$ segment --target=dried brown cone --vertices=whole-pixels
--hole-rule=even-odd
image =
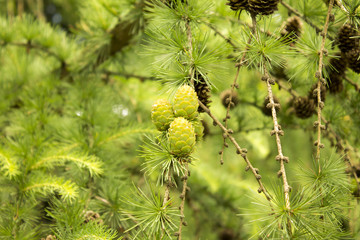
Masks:
[[[327,79],[327,88],[330,92],[330,93],[334,94],[339,93],[343,90],[343,79],[342,77],[337,75],[333,75],[333,76]]]
[[[233,91],[230,90],[232,89],[227,89],[229,90],[225,90],[220,94],[220,98],[222,103],[225,108],[227,108],[229,104],[231,109],[236,106],[239,102],[239,98],[238,97],[237,92]],[[230,96],[232,96],[231,100],[231,104],[230,101]]]
[[[343,78],[345,77],[345,73],[347,66],[347,62],[348,62],[344,54],[340,53],[337,53],[335,58],[331,58],[327,67],[326,65],[326,70],[328,74],[327,79],[326,77],[327,83],[327,89],[331,92],[329,93],[335,94],[341,92],[343,89]]]
[[[204,79],[201,75],[199,75],[197,80],[195,81],[194,86],[195,91],[200,102],[201,101],[208,109],[210,104],[212,102],[210,99],[211,95],[211,91],[209,87],[206,83]],[[198,109],[198,112],[205,112],[200,106]]]
[[[255,14],[264,15],[269,15],[273,13],[273,12],[277,10],[277,5],[279,2],[279,0],[249,0],[249,11]]]
[[[84,223],[89,223],[91,221],[95,221],[99,223],[102,223],[103,222],[101,218],[100,217],[99,213],[95,212],[90,210],[91,211],[86,211],[84,215],[85,218]]]
[[[349,66],[354,72],[359,73],[360,73],[360,58],[359,60],[360,54],[360,49],[353,49],[346,54]]]
[[[281,33],[281,36],[290,39],[290,45],[296,44],[295,43],[300,36],[301,35],[302,27],[302,23],[299,17],[295,16],[288,18],[287,21],[284,22]]]
[[[293,108],[294,106],[296,116],[303,119],[311,117],[315,111],[315,107],[314,100],[310,99],[307,97],[297,97],[293,102]]]
[[[346,66],[347,68],[348,63],[346,58],[345,55],[339,52],[337,54],[336,52],[336,57],[331,58],[329,62],[329,66],[326,68],[329,74],[329,76],[334,75],[345,76]]]
[[[337,37],[338,45],[340,49],[343,53],[345,53],[353,49],[359,48],[359,38],[353,38],[357,36],[358,36],[358,32],[355,28],[355,27],[349,24],[344,24],[340,29]]]
[[[308,94],[308,98],[314,100],[314,104],[317,105],[318,101],[317,94],[317,89],[318,85],[317,83],[313,85],[310,90]],[[326,96],[326,90],[327,90],[325,85],[323,84],[322,83],[320,89],[320,93],[321,101],[324,102],[325,102]]]
[[[264,115],[268,116],[272,116],[272,110],[271,106],[267,105],[270,103],[269,97],[266,97],[263,103],[263,105],[261,109]],[[280,111],[280,105],[276,105],[280,103],[277,97],[275,96],[273,96],[273,98],[275,105],[275,109],[277,113]]]
[[[288,79],[288,77],[286,73],[285,72],[286,66],[286,62],[282,62],[280,65],[278,64],[275,65],[275,64],[272,65],[270,70],[270,74],[275,77],[279,79]]]
[[[235,11],[244,10],[248,10],[249,8],[248,0],[227,0],[229,1],[225,4],[228,5],[229,5],[232,10]]]

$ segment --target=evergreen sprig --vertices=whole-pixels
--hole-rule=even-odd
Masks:
[[[123,212],[129,216],[124,218],[126,220],[132,220],[136,223],[125,231],[135,231],[133,238],[135,239],[141,236],[147,236],[147,238],[162,239],[166,236],[171,238],[172,233],[176,230],[177,226],[176,227],[175,217],[178,217],[178,210],[173,207],[171,200],[163,204],[163,199],[161,195],[155,191],[155,189],[148,183],[149,194],[146,194],[144,191],[137,187],[136,186],[131,196],[127,196],[123,198],[123,202],[131,208],[124,209]]]

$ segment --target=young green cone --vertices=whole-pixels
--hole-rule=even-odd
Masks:
[[[173,105],[173,107],[174,113],[176,117],[183,117],[189,120],[192,120],[196,118],[198,114],[198,105],[199,107],[197,95],[192,87],[191,87],[187,85],[183,85],[183,86],[179,88],[175,94]]]
[[[174,118],[174,114],[173,113],[171,104],[168,100],[164,99],[158,99],[153,105],[151,114],[152,120],[154,124],[159,131],[165,131],[168,129],[170,124]]]
[[[178,157],[187,157],[193,152],[195,144],[195,140],[196,140],[194,127],[192,125],[189,121],[182,117],[179,117],[174,119],[174,120],[170,125],[169,131],[169,135],[170,149],[172,154]]]

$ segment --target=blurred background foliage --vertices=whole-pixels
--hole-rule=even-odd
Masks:
[[[137,212],[134,202],[146,202],[136,190],[138,186],[145,194],[163,193],[163,186],[156,185],[157,173],[144,177],[144,159],[139,156],[144,137],[158,134],[150,119],[151,106],[156,99],[167,98],[175,89],[171,82],[182,74],[177,69],[162,73],[157,55],[162,48],[156,49],[151,35],[155,24],[159,30],[168,19],[156,19],[157,12],[151,13],[148,1],[139,0],[0,0],[0,167],[0,239],[52,239],[53,234],[59,239],[154,239],[145,235],[134,237],[141,226],[133,229]],[[188,184],[191,189],[186,198],[185,214],[188,225],[183,231],[183,239],[217,239],[222,240],[258,238],[261,222],[246,214],[257,206],[252,203],[259,197],[256,182],[251,174],[244,171],[245,165],[232,145],[224,152],[224,164],[220,165],[219,153],[223,144],[222,131],[203,113],[206,133],[202,141],[197,144]],[[314,159],[314,116],[307,119],[297,119],[292,106],[293,96],[285,89],[290,87],[303,97],[315,82],[316,62],[311,60],[320,48],[321,38],[311,26],[303,22],[302,34],[298,40],[299,48],[304,54],[273,53],[285,59],[287,80],[280,80],[283,86],[275,85],[274,92],[281,104],[279,120],[285,133],[283,139],[283,152],[292,160],[286,167],[288,177],[294,189],[302,185],[298,171],[305,167],[311,167]],[[222,103],[221,93],[230,88],[236,73],[234,64],[245,48],[247,29],[252,20],[248,14],[235,14],[226,4],[227,0],[213,1],[198,0],[198,6],[207,6],[195,21],[208,52],[219,60],[210,59],[206,69],[212,86],[211,111],[221,120],[227,113]],[[248,157],[261,171],[264,183],[269,186],[278,182],[276,174],[279,168],[274,158],[277,154],[276,143],[269,133],[272,129],[272,118],[262,114],[263,103],[267,94],[255,61],[254,66],[242,67],[239,76],[239,87],[236,91],[238,103],[231,111],[229,125],[242,148],[248,149]],[[359,166],[359,137],[360,132],[359,89],[344,81],[344,90],[335,95],[328,94],[323,115],[334,130],[323,140],[326,147],[322,152],[324,157],[343,158],[344,153],[337,144],[342,138],[344,145],[351,146],[350,153],[353,166]],[[286,2],[321,29],[325,19],[327,6],[323,1],[309,0],[287,0]],[[354,195],[349,201],[349,213],[342,226],[352,236],[344,239],[360,239],[359,198],[354,180],[348,176]],[[292,13],[279,3],[278,10],[272,17],[259,19],[259,28],[280,36],[281,26]],[[335,39],[339,28],[346,21],[346,13],[334,8],[335,21],[330,24],[328,35]],[[326,41],[328,52],[325,63],[338,51],[331,40]],[[179,195],[181,187],[172,189],[173,207],[180,205]],[[359,86],[359,75],[349,69],[346,77]],[[237,47],[237,52],[222,36],[229,37]]]

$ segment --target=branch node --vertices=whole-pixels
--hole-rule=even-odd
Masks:
[[[246,166],[245,171],[248,171],[250,168],[250,166]]]
[[[278,178],[280,178],[282,175],[282,171],[280,169],[277,173]]]
[[[267,75],[263,75],[261,78],[262,81],[267,81],[269,78],[269,76]]]
[[[258,193],[264,192],[263,191],[263,190],[260,186],[258,189]]]

